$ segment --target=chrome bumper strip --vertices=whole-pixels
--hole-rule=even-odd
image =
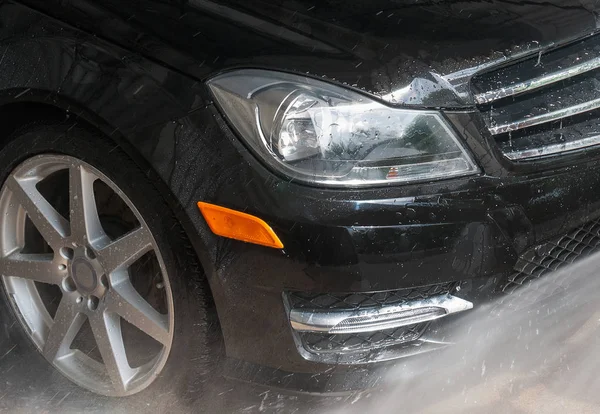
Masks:
[[[463,299],[447,294],[409,302],[402,304],[356,310],[334,310],[330,311],[303,309],[290,309],[290,321],[293,329],[300,332],[317,332],[333,334],[344,334],[369,332],[400,327],[435,320],[456,313],[471,309],[474,304]]]

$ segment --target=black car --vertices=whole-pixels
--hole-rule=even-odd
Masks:
[[[498,1],[326,0],[24,0],[0,2],[0,253],[2,334],[24,347],[37,348],[49,363],[73,382],[102,395],[119,396],[185,388],[219,375],[302,391],[332,392],[375,385],[381,372],[402,359],[452,346],[452,330],[472,308],[599,249],[600,235],[600,6],[594,2],[564,0],[513,2]]]

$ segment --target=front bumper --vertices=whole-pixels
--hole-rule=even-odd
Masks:
[[[327,391],[364,386],[349,379],[352,375],[367,379],[365,372],[378,372],[390,363],[379,362],[433,350],[450,344],[452,328],[468,310],[440,319],[396,327],[389,330],[356,333],[349,343],[337,333],[300,332],[290,322],[292,309],[299,307],[293,298],[303,298],[314,304],[313,298],[344,298],[336,311],[349,311],[359,298],[396,298],[417,295],[421,299],[450,294],[478,306],[508,290],[507,286],[522,283],[524,274],[540,276],[546,271],[529,266],[534,254],[543,269],[553,269],[557,263],[568,262],[573,255],[563,251],[587,253],[589,249],[567,244],[561,251],[538,247],[564,244],[561,238],[568,236],[595,249],[597,240],[572,233],[585,229],[595,238],[598,229],[593,225],[600,215],[600,155],[593,151],[570,156],[553,165],[544,161],[542,169],[513,167],[489,149],[473,114],[463,113],[451,115],[454,125],[463,125],[462,134],[484,170],[484,175],[422,184],[359,190],[336,190],[306,187],[275,176],[250,155],[212,107],[192,113],[182,127],[179,141],[192,147],[201,146],[203,164],[196,158],[189,160],[197,165],[182,181],[181,192],[189,233],[207,274],[220,318],[231,376],[272,384],[275,377],[281,386]],[[204,201],[254,214],[268,222],[286,246],[281,251],[213,236],[195,207],[196,201]],[[376,300],[364,308],[380,306]],[[336,352],[336,346],[352,352]]]

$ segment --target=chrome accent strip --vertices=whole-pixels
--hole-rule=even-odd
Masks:
[[[544,114],[502,125],[492,127],[488,128],[492,135],[495,135],[545,123],[557,120],[600,108],[600,98],[599,98],[580,104]]]
[[[486,104],[506,97],[513,96],[532,91],[575,76],[600,68],[600,57],[596,57],[586,62],[555,72],[548,74],[506,87],[474,95],[477,104]]]
[[[600,135],[596,136],[590,137],[568,142],[530,149],[505,152],[504,155],[511,160],[518,160],[551,155],[586,148],[593,146],[600,145]]]
[[[473,307],[472,303],[463,299],[447,294],[409,302],[404,304],[370,308],[359,310],[337,310],[333,311],[294,309],[290,310],[290,322],[293,329],[297,331],[308,332],[323,332],[333,334],[344,333],[342,334],[369,332],[385,329],[395,328],[430,321],[444,317],[451,314],[467,310]]]
[[[313,353],[306,350],[300,343],[296,343],[299,354],[306,360],[315,362],[339,365],[357,365],[369,363],[390,361],[398,359],[410,357],[440,350],[455,344],[452,342],[445,342],[421,338],[410,343],[398,344],[380,348],[368,349],[348,352],[341,350],[337,353]]]

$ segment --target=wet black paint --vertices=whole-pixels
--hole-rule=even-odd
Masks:
[[[112,1],[25,1],[65,22],[10,2],[0,5],[0,105],[17,113],[51,107],[100,129],[137,162],[162,191],[184,225],[207,274],[218,309],[228,354],[233,362],[232,376],[242,369],[234,361],[243,360],[249,379],[273,378],[272,369],[285,379],[290,372],[333,373],[316,386],[334,388],[347,380],[351,370],[305,362],[295,349],[281,297],[283,289],[355,291],[394,289],[446,281],[467,280],[497,281],[509,274],[519,254],[539,242],[599,217],[600,197],[599,153],[594,151],[520,167],[506,161],[483,131],[485,124],[473,107],[467,84],[474,73],[515,54],[536,53],[538,48],[596,32],[596,11],[591,3],[446,2],[431,4],[412,2],[362,2],[343,10],[338,2],[256,2],[252,8],[246,2],[170,1],[122,2]],[[302,186],[274,174],[259,163],[233,134],[211,102],[202,80],[234,67],[259,67],[294,71],[341,82],[381,96],[408,87],[406,92],[394,93],[395,104],[455,108],[448,116],[485,172],[480,176],[428,183],[360,190],[335,190]],[[257,214],[271,224],[286,246],[283,252],[214,237],[198,213],[195,202],[202,200]]]

